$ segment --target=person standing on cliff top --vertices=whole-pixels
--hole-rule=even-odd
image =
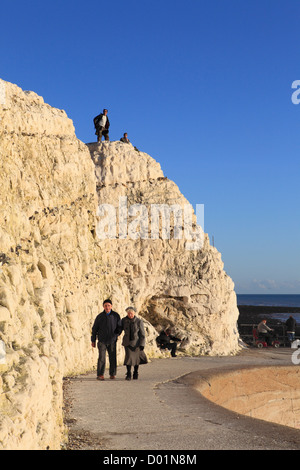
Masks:
[[[119,314],[112,310],[112,301],[106,298],[103,303],[104,310],[96,317],[92,330],[91,342],[94,349],[96,346],[96,340],[98,337],[98,345],[99,355],[97,367],[97,380],[104,380],[104,375],[106,360],[106,352],[108,352],[110,366],[109,369],[110,379],[115,379],[117,368],[116,346],[118,337],[122,330],[121,319]]]
[[[102,136],[103,135],[105,139],[105,141],[109,141],[109,131],[110,123],[109,119],[107,115],[108,114],[108,110],[107,109],[103,109],[103,113],[100,114],[94,118],[94,125],[96,130],[95,134],[97,135],[97,142],[101,142]]]

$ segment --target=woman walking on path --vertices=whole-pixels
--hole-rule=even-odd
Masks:
[[[128,307],[126,310],[127,316],[123,318],[121,322],[122,326],[122,330],[124,330],[124,335],[122,343],[125,349],[125,355],[124,364],[127,368],[126,380],[131,380],[131,367],[134,366],[133,379],[138,379],[138,371],[140,363],[146,363],[147,359],[145,354],[143,350],[145,345],[145,333],[143,321],[142,319],[136,317],[136,311],[134,307]]]

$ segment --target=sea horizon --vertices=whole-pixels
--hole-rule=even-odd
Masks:
[[[237,294],[237,304],[240,305],[263,306],[288,307],[300,307],[300,294]]]

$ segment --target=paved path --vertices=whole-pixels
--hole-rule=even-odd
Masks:
[[[300,449],[300,431],[290,428],[242,416],[224,409],[208,401],[182,380],[175,380],[184,375],[210,369],[236,368],[257,365],[292,365],[290,349],[270,349],[261,351],[248,349],[237,356],[229,357],[200,357],[196,358],[180,357],[154,360],[150,363],[140,367],[140,377],[138,381],[125,381],[125,366],[119,366],[116,380],[97,381],[94,372],[71,379],[68,386],[68,393],[72,401],[72,408],[68,415],[71,436],[85,433],[94,438],[80,445],[80,449],[127,450],[204,450],[281,449]]]

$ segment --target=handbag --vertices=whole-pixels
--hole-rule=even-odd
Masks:
[[[139,357],[141,366],[142,364],[146,364],[148,363],[148,359],[144,351],[145,350],[140,350],[140,352]]]

